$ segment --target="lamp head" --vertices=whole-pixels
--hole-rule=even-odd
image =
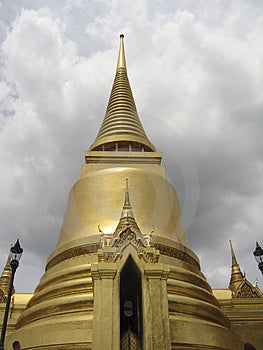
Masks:
[[[19,261],[22,255],[23,251],[23,250],[20,245],[19,240],[18,238],[14,246],[11,247],[10,252],[10,258],[11,262],[14,261],[20,262]]]
[[[257,241],[256,244],[256,248],[254,252],[253,253],[254,256],[258,264],[263,263],[263,250],[259,244],[258,243]]]

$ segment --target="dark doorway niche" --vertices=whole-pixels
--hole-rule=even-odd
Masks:
[[[143,334],[142,321],[142,297],[141,278],[141,274],[131,256],[129,256],[121,272],[120,277],[120,330],[121,344],[129,342],[137,341],[137,349],[142,349],[142,338]]]

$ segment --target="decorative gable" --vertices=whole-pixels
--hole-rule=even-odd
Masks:
[[[259,289],[258,287],[254,286],[248,281],[245,278],[242,283],[240,285],[235,293],[233,293],[233,298],[261,298],[263,297],[262,293]]]

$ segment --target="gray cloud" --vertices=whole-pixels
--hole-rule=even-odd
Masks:
[[[0,62],[1,66],[0,99],[1,120],[0,155],[1,172],[0,177],[0,217],[1,267],[5,262],[10,245],[19,236],[26,251],[16,278],[16,290],[32,292],[43,272],[47,257],[53,250],[57,241],[69,190],[79,176],[85,151],[93,141],[102,120],[114,76],[119,42],[118,35],[124,31],[129,78],[142,122],[150,139],[163,154],[169,181],[173,183],[179,195],[183,216],[191,247],[200,257],[202,269],[213,287],[227,288],[229,280],[231,260],[228,240],[232,239],[239,263],[251,282],[261,278],[252,254],[256,240],[262,242],[262,213],[263,196],[262,173],[263,165],[262,146],[263,72],[262,25],[263,19],[261,2],[235,1],[212,2],[208,1],[127,1],[124,9],[120,1],[65,1],[21,1],[1,4],[0,32],[2,41]]]

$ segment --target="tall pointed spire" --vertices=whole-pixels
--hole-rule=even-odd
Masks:
[[[230,243],[232,262],[231,277],[229,285],[229,289],[234,292],[237,291],[238,288],[244,279],[244,275],[242,273],[239,265],[237,262],[232,244],[231,240],[230,239]]]
[[[125,199],[123,209],[121,216],[121,218],[126,218],[131,217],[129,218],[134,218],[133,212],[132,209],[130,202],[129,195],[128,183],[128,179],[126,179],[126,184]]]
[[[10,261],[10,256],[8,255],[7,261],[5,266],[2,272],[2,274],[0,278],[0,302],[5,302],[6,296],[7,296],[10,283],[11,276]]]
[[[155,147],[152,145],[147,137],[139,118],[127,74],[124,46],[124,35],[120,34],[120,46],[116,74],[109,100],[104,119],[95,141],[90,147],[90,151],[94,150],[99,151],[148,151],[155,151]]]
[[[114,235],[119,235],[119,233],[124,231],[128,226],[131,230],[131,228],[135,231],[140,232],[140,230],[134,217],[134,216],[131,205],[129,196],[128,179],[126,179],[126,183],[125,198],[123,208],[120,219],[115,231]]]

